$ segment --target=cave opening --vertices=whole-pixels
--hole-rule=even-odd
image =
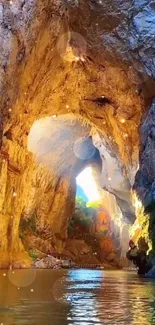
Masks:
[[[101,198],[100,194],[97,188],[96,182],[93,176],[93,170],[91,166],[88,167],[86,167],[76,178],[77,189],[76,192],[76,198],[80,197],[85,200],[84,201],[88,202],[99,201]]]
[[[69,114],[67,115],[46,117],[35,121],[31,128],[28,139],[28,150],[32,152],[36,161],[35,172],[35,176],[31,182],[32,193],[28,194],[28,202],[24,209],[20,225],[20,236],[25,248],[29,251],[31,256],[35,255],[38,250],[44,253],[57,254],[62,254],[79,264],[83,264],[85,260],[90,264],[108,263],[117,267],[126,262],[125,256],[128,245],[130,222],[123,216],[122,212],[118,206],[115,196],[107,190],[103,189],[101,180],[104,168],[99,149],[95,146],[90,126],[85,124],[80,120],[74,118]],[[23,236],[25,229],[28,234]],[[126,236],[122,235],[126,230]]]

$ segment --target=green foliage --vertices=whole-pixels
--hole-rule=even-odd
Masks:
[[[31,231],[32,233],[36,233],[37,231],[36,227],[36,223],[35,214],[32,214],[34,215],[30,218],[29,219],[21,218],[20,227],[19,226],[20,230],[20,233],[22,237],[20,238],[23,238],[25,232],[27,231]]]
[[[89,202],[87,203],[87,207],[88,207],[92,208],[97,209],[101,206],[101,202],[99,201],[92,201],[94,202]]]
[[[99,231],[97,235],[98,239],[101,239],[107,236],[108,234],[108,230],[102,230],[104,231],[100,230]]]
[[[30,257],[33,259],[36,259],[37,257],[37,253],[36,252],[31,250],[31,251],[28,252]]]
[[[81,207],[86,208],[86,203],[83,199],[82,197],[76,197],[76,204],[79,204]]]
[[[70,221],[68,228],[68,235],[70,238],[73,237],[74,233],[74,224],[71,222]]]
[[[80,235],[78,236],[88,233],[92,226],[94,221],[93,220],[94,217],[96,213],[96,209],[89,207],[87,207],[86,202],[81,197],[77,197],[76,200],[75,212],[74,213],[71,219],[68,229],[68,233],[70,237],[71,237],[75,236]]]
[[[83,200],[84,199],[80,197],[76,197],[76,206],[75,211],[80,210],[83,218],[85,214],[85,216],[90,216],[90,217],[94,215],[94,213],[95,215],[97,210],[94,204],[94,207],[93,205],[93,201],[91,206],[91,203],[87,203]]]
[[[25,237],[25,234],[22,232],[19,233],[19,238],[22,239],[26,238]]]

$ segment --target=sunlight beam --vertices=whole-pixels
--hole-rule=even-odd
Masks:
[[[76,181],[77,185],[78,185],[83,189],[85,193],[88,198],[88,202],[91,202],[100,200],[101,198],[100,194],[97,187],[96,182],[93,175],[93,171],[91,167],[87,167],[76,177]]]

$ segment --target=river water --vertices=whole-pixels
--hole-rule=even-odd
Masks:
[[[96,324],[145,325],[155,324],[155,281],[139,278],[134,272],[118,271],[108,271],[84,269],[77,269],[73,270],[28,270],[0,271],[0,325],[12,325],[16,324],[25,325],[50,325],[81,324],[85,325],[92,324]]]

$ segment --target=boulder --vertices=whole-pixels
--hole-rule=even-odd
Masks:
[[[43,269],[52,268],[52,269],[55,268],[61,268],[62,266],[62,261],[59,260],[55,258],[54,257],[49,255],[49,256],[46,257],[40,260],[38,260],[34,263],[35,267]]]

